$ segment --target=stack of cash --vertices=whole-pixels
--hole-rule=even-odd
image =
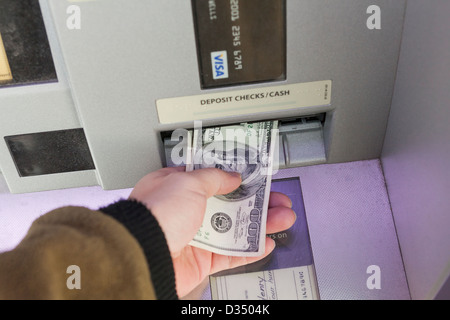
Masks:
[[[240,172],[242,179],[242,184],[234,191],[225,195],[217,195],[208,199],[206,213],[201,227],[190,244],[219,254],[235,256],[258,256],[263,254],[265,250],[266,224],[271,181],[274,150],[277,138],[277,121],[265,121],[256,123],[244,123],[239,125],[208,128],[195,128],[193,133],[190,158],[187,162],[187,171],[203,168],[219,168],[228,172]]]

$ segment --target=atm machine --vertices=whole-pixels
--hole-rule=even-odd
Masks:
[[[171,135],[177,129],[193,130],[196,120],[206,127],[267,120],[279,120],[279,170],[274,179],[295,178],[299,180],[308,229],[318,291],[320,299],[449,299],[450,249],[449,155],[450,79],[448,22],[449,2],[443,1],[397,0],[190,0],[90,0],[0,0],[0,168],[5,187],[1,194],[0,222],[7,204],[33,195],[51,198],[55,192],[72,194],[81,188],[96,188],[98,197],[114,190],[127,190],[148,172],[172,165],[171,152],[177,141]],[[376,273],[380,285],[373,287],[369,282]],[[8,231],[8,220],[4,220],[2,229]]]

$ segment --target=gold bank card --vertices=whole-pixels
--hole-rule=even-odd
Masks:
[[[9,81],[13,79],[10,67],[8,61],[2,38],[0,33],[0,82],[4,82]]]

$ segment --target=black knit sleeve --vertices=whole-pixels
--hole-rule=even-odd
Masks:
[[[114,218],[124,225],[140,244],[143,249],[150,271],[153,284],[157,298],[161,300],[169,300],[178,299],[175,283],[175,277],[172,260],[164,234],[157,221],[146,206],[135,200],[121,200],[106,207],[100,208],[100,211]]]

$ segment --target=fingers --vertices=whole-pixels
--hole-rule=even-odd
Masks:
[[[269,208],[275,207],[279,207],[279,206],[283,207],[292,208],[292,202],[290,198],[286,195],[282,193],[276,192],[271,192],[269,200]]]
[[[214,168],[206,168],[186,173],[199,179],[200,184],[204,186],[203,188],[209,197],[218,194],[227,194],[237,189],[242,181],[238,173],[228,173],[222,170]],[[269,208],[281,206],[290,208],[292,207],[292,203],[289,197],[284,194],[277,192],[271,192],[269,202]],[[163,168],[152,173],[154,177],[163,176],[178,172],[185,172],[186,167],[171,167]]]
[[[212,258],[211,269],[211,274],[224,270],[229,269],[248,264],[261,260],[268,256],[275,248],[275,241],[267,236],[265,244],[265,251],[263,255],[256,257],[244,257],[228,256],[216,254],[213,254]]]
[[[237,173],[228,173],[222,170],[214,168],[207,168],[203,169],[197,170],[187,173],[190,175],[197,178],[200,185],[203,191],[204,191],[208,198],[214,195],[225,194],[229,193],[233,191],[239,187],[242,181],[240,175]]]
[[[196,188],[201,188],[203,192],[208,198],[217,194],[226,194],[236,189],[241,184],[241,179],[239,174],[231,174],[219,169],[211,168],[207,168],[185,173],[196,179]],[[269,200],[269,206],[266,229],[266,234],[271,234],[283,231],[290,228],[296,222],[296,213],[291,209],[292,205],[292,202],[289,197],[282,193],[276,192],[271,192]],[[157,174],[164,176],[172,173],[183,172],[185,171],[185,167],[178,167],[176,168],[166,168],[156,171]]]
[[[271,234],[283,231],[289,229],[295,223],[296,219],[296,215],[294,211],[290,208],[284,207],[276,207],[272,208],[269,208],[268,212],[266,228],[266,233]]]
[[[292,209],[292,203],[289,197],[284,194],[276,192],[271,192],[269,200],[269,207],[267,221],[266,229],[266,233],[269,234],[280,232],[290,228],[294,224],[296,220],[296,215]]]
[[[178,172],[182,172],[186,171],[186,167],[184,166],[180,167],[165,167],[151,173],[149,174],[152,175],[155,177],[166,176],[172,173]]]
[[[208,168],[187,172],[185,173],[186,167],[166,167],[153,172],[148,175],[146,180],[152,179],[163,178],[174,174],[178,175],[177,179],[182,179],[183,176],[189,176],[195,178],[189,182],[191,182],[190,186],[205,194],[208,198],[214,195],[225,194],[232,192],[239,187],[242,181],[239,173],[228,173],[222,170],[215,168]]]
[[[198,191],[202,191],[208,198],[217,194],[226,194],[236,189],[241,184],[241,179],[239,174],[228,173],[222,170],[214,168],[207,168],[184,173],[186,167],[174,167],[170,168],[164,168],[152,173],[157,176],[165,176],[173,173],[181,175],[176,178],[178,179],[182,176],[187,175],[194,178],[195,184],[190,186]],[[270,192],[269,206],[266,229],[266,233],[270,234],[280,232],[290,228],[294,223],[296,219],[296,215],[292,209],[292,203],[289,197],[282,193],[276,192]]]

